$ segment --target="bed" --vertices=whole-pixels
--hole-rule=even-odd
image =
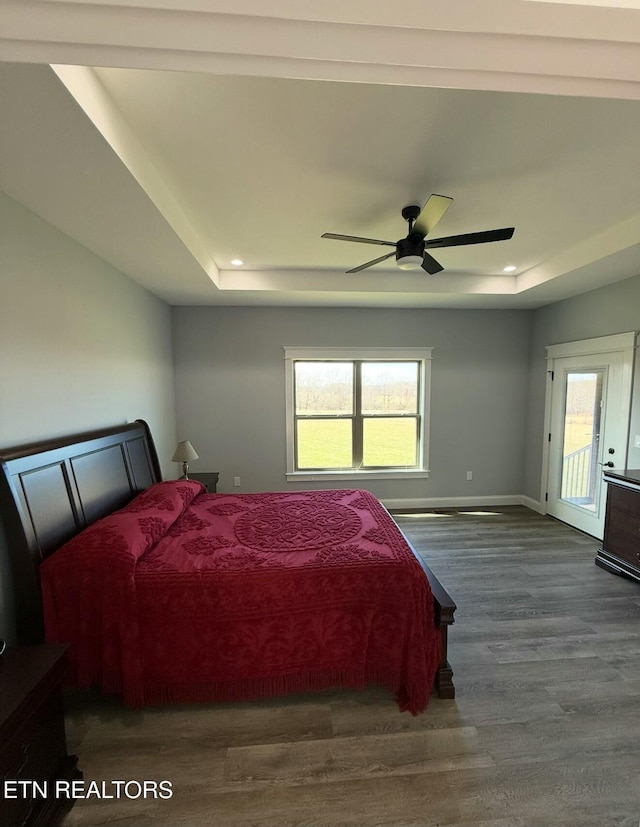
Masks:
[[[70,676],[79,688],[94,685],[119,694],[132,706],[166,703],[235,701],[340,686],[360,688],[369,683],[381,683],[394,693],[400,708],[416,714],[426,709],[433,686],[442,698],[454,698],[453,673],[447,659],[447,631],[457,608],[441,584],[415,552],[382,504],[367,491],[354,489],[248,494],[208,494],[201,483],[192,480],[162,481],[155,445],[146,422],[139,422],[15,448],[1,452],[0,507],[13,569],[18,642],[34,644],[45,639],[70,643]]]

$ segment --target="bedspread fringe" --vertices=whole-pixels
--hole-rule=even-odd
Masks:
[[[127,705],[135,707],[166,704],[228,703],[259,700],[274,697],[340,688],[361,690],[367,685],[381,685],[391,691],[402,710],[417,714],[427,707],[431,686],[424,686],[424,691],[409,693],[405,687],[398,687],[387,668],[371,666],[363,676],[362,670],[338,668],[330,671],[306,672],[282,675],[218,681],[166,684],[146,683],[144,687],[130,687],[125,692],[124,700]]]

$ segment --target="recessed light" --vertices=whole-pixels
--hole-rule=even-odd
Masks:
[[[513,265],[510,265],[503,268],[503,272],[509,273],[514,272],[517,268],[517,267]]]
[[[236,259],[231,260],[230,264],[231,263],[234,266],[241,266],[245,263],[241,260],[236,258]]]

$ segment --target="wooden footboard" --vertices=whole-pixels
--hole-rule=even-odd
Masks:
[[[440,632],[441,642],[441,654],[440,663],[435,677],[434,685],[439,698],[446,699],[455,699],[455,689],[453,681],[453,670],[448,660],[448,627],[454,623],[454,614],[457,607],[455,603],[432,571],[419,554],[403,532],[405,539],[422,567],[429,581],[434,600],[435,623]]]
[[[438,696],[443,699],[455,699],[455,688],[453,682],[453,670],[448,661],[448,627],[454,623],[454,613],[457,606],[434,574],[425,563],[421,561],[429,580],[434,599],[435,617],[436,624],[440,631],[441,639],[441,657],[439,666],[435,679],[435,686]]]
[[[453,681],[453,670],[448,660],[448,627],[454,623],[454,614],[457,606],[446,590],[398,525],[405,540],[423,569],[429,582],[434,600],[435,623],[440,632],[441,644],[441,652],[440,663],[435,677],[434,685],[439,698],[446,699],[455,699],[455,687]]]

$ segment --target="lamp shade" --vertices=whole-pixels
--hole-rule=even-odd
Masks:
[[[172,459],[175,462],[188,462],[199,459],[199,456],[193,447],[190,441],[186,440],[178,442],[178,443]]]

